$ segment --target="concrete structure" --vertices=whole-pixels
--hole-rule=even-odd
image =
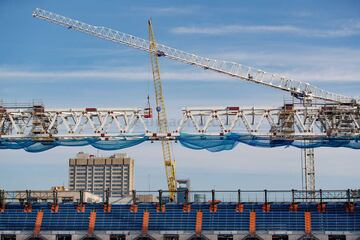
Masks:
[[[50,190],[30,190],[8,191],[4,191],[4,197],[7,202],[53,202],[56,196],[58,203],[69,202],[81,202],[81,195],[80,191],[58,190],[57,189],[55,194],[55,189]],[[84,203],[99,203],[103,201],[102,197],[89,192],[84,191],[83,194],[83,199],[82,199]]]
[[[80,152],[73,158],[69,160],[69,189],[77,191],[82,190],[91,192],[97,195],[103,196],[106,190],[110,190],[110,197],[121,197],[129,195],[134,188],[134,160],[126,155],[125,153],[121,153],[115,154],[109,157],[100,157]]]

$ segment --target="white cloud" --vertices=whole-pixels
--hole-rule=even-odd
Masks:
[[[280,51],[265,52],[245,51],[241,51],[233,49],[227,49],[220,53],[215,53],[215,58],[223,59],[227,59],[231,61],[239,62],[256,67],[269,72],[276,72],[283,73],[287,76],[300,81],[310,82],[333,81],[333,82],[352,81],[356,82],[360,80],[360,57],[360,49],[344,48],[297,47],[293,49],[284,49]]]
[[[79,80],[87,79],[100,80],[104,79],[109,80],[123,81],[132,80],[137,80],[142,81],[151,78],[150,73],[140,68],[130,68],[114,69],[102,70],[96,69],[80,70],[58,71],[53,71],[25,70],[10,68],[0,68],[0,81],[6,81],[14,79],[29,81],[49,81],[64,80],[62,81],[78,79]],[[175,70],[173,71],[163,71],[162,75],[164,79],[179,80],[193,80],[197,81],[220,80],[224,79],[223,75],[202,71],[195,71],[191,70],[187,71],[183,70]]]
[[[193,34],[214,35],[218,35],[240,33],[276,33],[293,34],[300,35],[308,37],[347,37],[356,35],[360,35],[360,20],[348,20],[346,22],[332,28],[322,29],[314,29],[299,27],[291,25],[243,25],[239,24],[233,25],[223,25],[211,27],[185,26],[176,27],[170,30],[173,34]]]
[[[268,72],[283,73],[292,78],[298,80],[313,83],[311,82],[331,81],[336,82],[349,81],[360,82],[360,50],[348,48],[331,48],[297,47],[294,49],[284,49],[280,51],[275,50],[270,52],[241,51],[229,48],[224,50],[220,53],[208,53],[212,58],[232,61],[259,68]],[[88,69],[59,71],[33,70],[30,68],[11,67],[7,66],[0,67],[0,81],[8,81],[13,80],[45,82],[75,80],[79,81],[83,80],[144,81],[152,78],[150,70],[145,67],[134,67],[112,68],[97,65]],[[233,78],[217,73],[179,64],[164,67],[162,71],[162,78],[174,81],[233,81]]]

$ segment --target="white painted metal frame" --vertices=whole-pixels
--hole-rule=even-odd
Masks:
[[[2,139],[43,138],[72,139],[91,137],[102,137],[100,138],[126,136],[133,133],[140,133],[145,134],[149,133],[147,126],[141,109],[133,108],[113,109],[105,108],[86,110],[88,109],[47,109],[42,113],[35,113],[32,108],[26,109],[6,109],[6,113],[0,113],[0,135]]]
[[[360,117],[359,110],[355,107],[346,107],[338,106],[325,112],[326,108],[320,107],[296,107],[293,111],[287,112],[287,118],[281,119],[285,110],[282,108],[256,108],[252,107],[246,108],[240,108],[237,110],[230,110],[226,107],[196,108],[184,108],[182,118],[176,132],[186,132],[198,134],[217,135],[223,135],[227,133],[240,133],[263,137],[270,137],[276,139],[297,139],[301,140],[308,139],[315,139],[321,137],[347,137],[360,136]],[[294,123],[291,130],[284,122],[290,119]]]
[[[80,109],[46,109],[38,114],[32,108],[20,109],[5,109],[6,111],[0,113],[0,139],[78,139],[90,137],[96,137],[104,139],[109,139],[119,137],[125,137],[137,134],[144,134],[152,140],[160,140],[164,139],[173,140],[182,133],[188,133],[200,135],[208,135],[221,136],[228,133],[239,133],[274,139],[287,140],[309,140],[327,137],[360,137],[360,113],[358,107],[342,106],[323,107],[319,105],[310,107],[296,107],[292,110],[286,112],[283,107],[275,108],[236,107],[234,111],[226,107],[206,107],[200,108],[188,107],[183,109],[181,118],[178,125],[174,131],[166,133],[157,132],[156,125],[145,119],[143,111],[138,108],[118,108]]]

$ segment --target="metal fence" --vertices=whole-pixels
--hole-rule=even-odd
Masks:
[[[176,196],[175,202],[180,203],[209,203],[213,202],[238,203],[242,202],[257,203],[281,203],[322,202],[360,202],[360,190],[319,190],[315,191],[295,190],[206,190],[184,190],[179,190],[175,192]],[[99,197],[87,191],[33,191],[29,190],[21,191],[10,191],[0,190],[0,204],[4,204],[7,202],[57,202],[69,201],[80,202],[89,202],[88,194],[96,197],[106,203],[139,203],[143,202],[166,203],[170,202],[169,197],[169,191],[165,190],[149,191],[138,191],[134,190],[129,194],[125,194],[120,198],[111,198],[111,191],[104,191],[103,195]]]

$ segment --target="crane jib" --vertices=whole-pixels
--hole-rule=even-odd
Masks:
[[[219,60],[203,57],[166,46],[161,44],[157,44],[157,51],[156,53],[158,57],[165,57],[177,61],[196,66],[240,79],[274,88],[291,93],[293,96],[302,98],[303,97],[317,99],[331,102],[349,104],[356,103],[360,100],[352,97],[330,92],[312,85],[308,83],[288,78],[279,74],[271,73],[243,65],[238,63]],[[115,30],[109,28],[91,25],[44,10],[38,8],[34,11],[33,16],[62,26],[117,43],[124,44],[147,52],[151,51],[149,46],[150,41],[140,38]]]

